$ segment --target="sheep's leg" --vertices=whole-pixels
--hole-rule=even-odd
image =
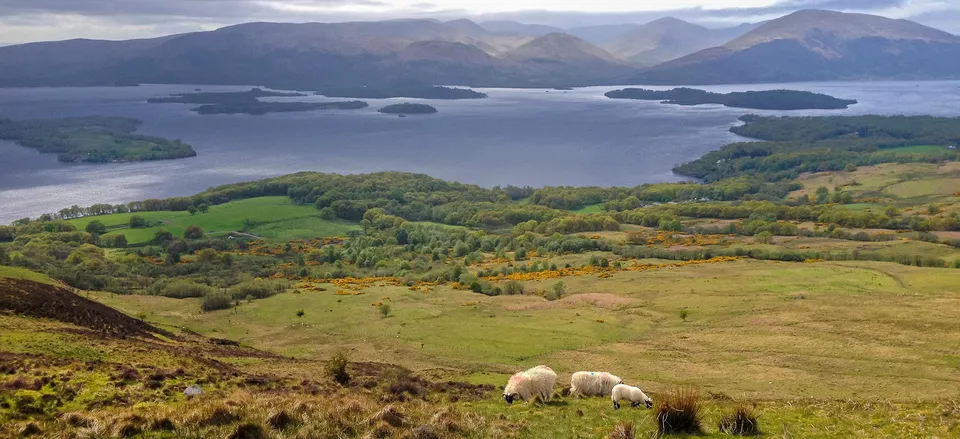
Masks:
[[[613,403],[614,404],[614,408],[618,410],[619,408],[620,410],[620,404],[619,402],[615,400]]]

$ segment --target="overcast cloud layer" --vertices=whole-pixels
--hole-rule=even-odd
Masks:
[[[578,0],[220,0],[0,0],[0,44],[76,38],[128,39],[213,29],[228,25],[253,21],[299,22],[318,21],[322,22],[406,18],[435,18],[440,19],[469,18],[479,21],[504,19],[563,27],[626,23],[642,23],[666,16],[672,16],[713,27],[726,26],[775,18],[799,9],[815,8],[870,13],[896,18],[907,18],[954,33],[960,33],[960,1],[952,0],[596,0],[586,2]]]

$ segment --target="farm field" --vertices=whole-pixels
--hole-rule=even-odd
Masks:
[[[813,197],[817,187],[827,187],[831,192],[839,188],[854,195],[855,198],[867,198],[872,202],[847,205],[852,209],[872,209],[880,214],[886,206],[893,206],[900,209],[910,209],[921,214],[930,203],[940,206],[945,213],[960,211],[960,162],[949,162],[944,164],[886,164],[862,167],[853,172],[831,172],[802,175],[797,181],[803,184],[803,189],[791,193],[790,197],[796,198],[802,195]]]
[[[131,245],[143,244],[153,240],[156,233],[161,230],[167,230],[175,236],[182,236],[187,227],[194,225],[200,226],[209,236],[220,236],[232,232],[244,230],[248,233],[274,242],[284,242],[295,239],[321,238],[331,236],[344,236],[352,230],[358,230],[357,226],[348,222],[321,220],[315,206],[296,205],[288,197],[259,197],[211,206],[208,213],[196,213],[163,211],[128,213],[86,217],[69,221],[82,231],[91,221],[100,221],[109,228],[106,236],[124,234]],[[145,218],[151,227],[133,229],[129,227],[130,217],[135,215]]]

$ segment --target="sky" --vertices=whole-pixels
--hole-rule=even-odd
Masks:
[[[528,23],[545,24],[566,28],[593,25],[648,22],[665,16],[672,16],[711,27],[720,27],[772,19],[800,9],[814,8],[877,14],[893,18],[907,18],[960,35],[960,0],[0,0],[0,45],[75,38],[120,39],[140,38],[214,29],[229,25],[253,21],[298,22],[318,21],[323,22],[417,18],[492,20],[514,20]]]

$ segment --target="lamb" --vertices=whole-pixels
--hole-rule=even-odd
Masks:
[[[610,396],[615,385],[623,384],[621,378],[606,372],[587,372],[581,371],[573,374],[571,378],[571,385],[570,394],[576,397],[585,396]]]
[[[620,401],[630,401],[633,408],[639,407],[641,403],[645,403],[646,408],[650,409],[653,405],[653,401],[640,388],[618,383],[612,390],[611,395],[615,409],[620,409]]]
[[[526,371],[515,374],[509,380],[503,392],[504,399],[508,404],[512,404],[515,400],[519,399],[525,401],[529,401],[538,396],[545,402],[549,401],[552,395],[554,386],[558,375],[550,368],[543,365],[539,365]]]

